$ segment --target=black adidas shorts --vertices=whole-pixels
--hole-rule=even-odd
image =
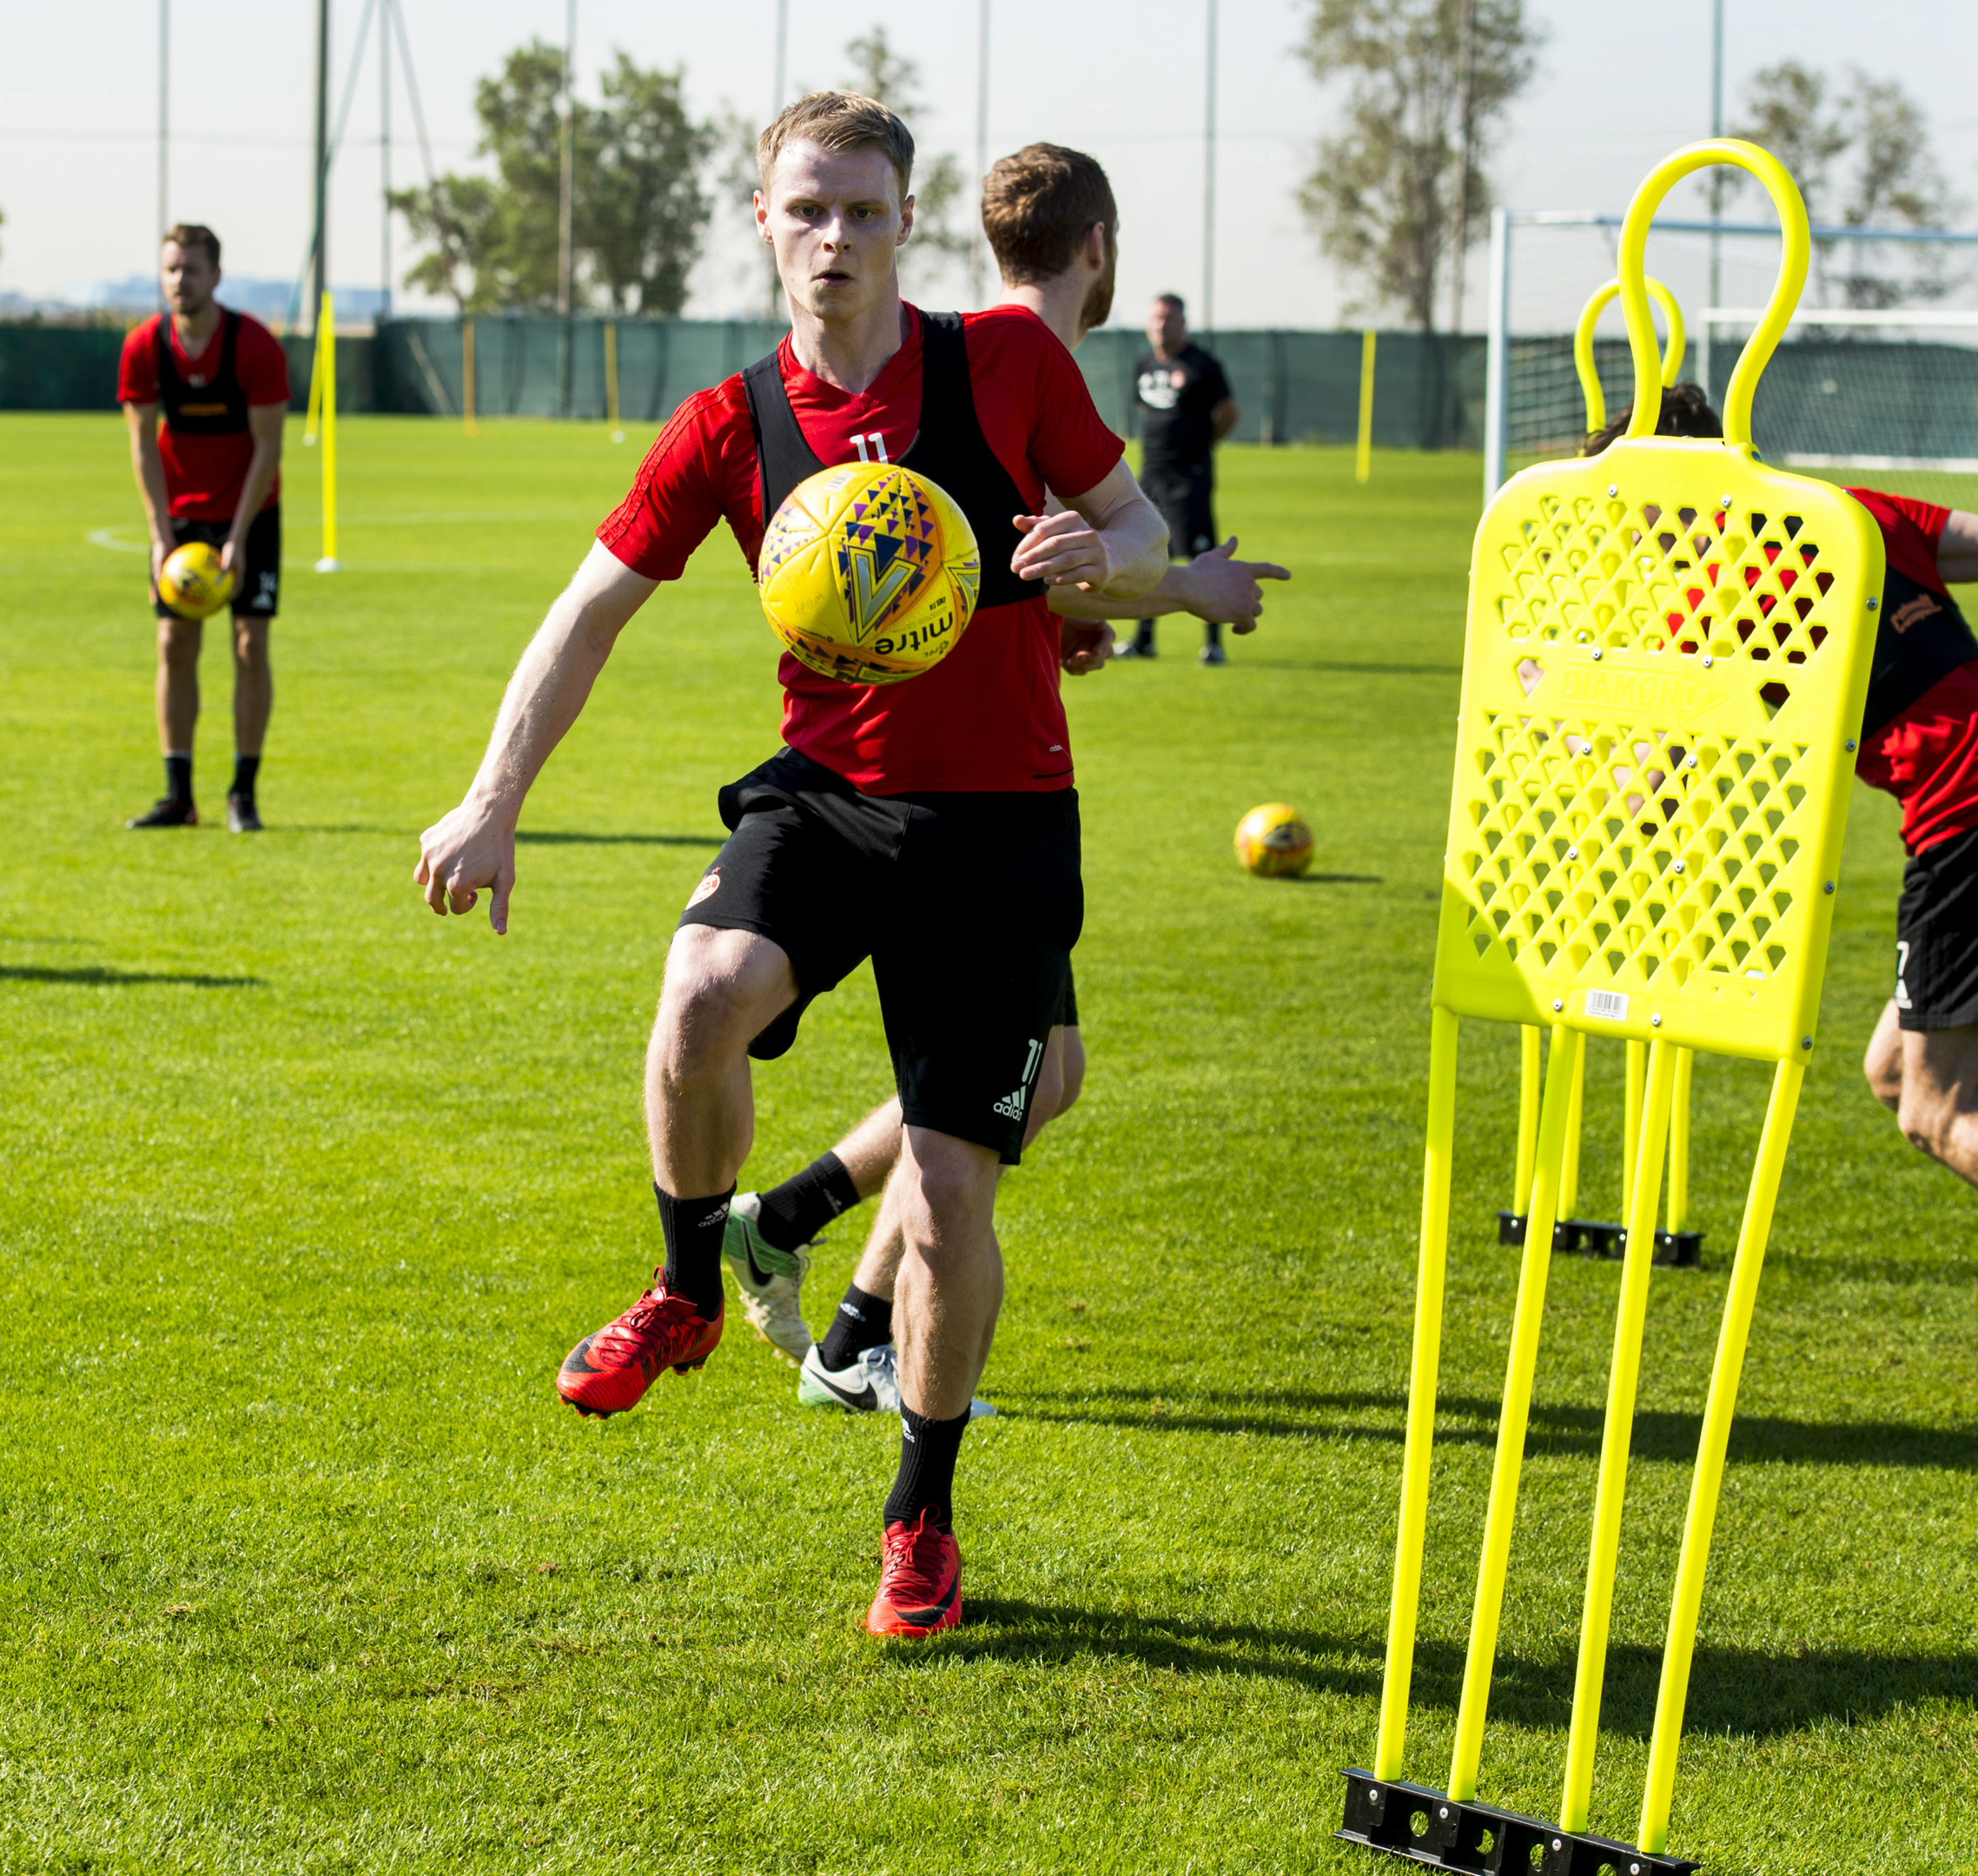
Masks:
[[[281,538],[280,502],[263,509],[251,524],[243,545],[243,558],[230,610],[235,617],[272,618],[277,613],[281,572]],[[173,519],[171,522],[175,547],[201,540],[218,549],[223,545],[231,531],[231,522]],[[157,618],[179,618],[152,588],[151,597]]]
[[[719,811],[731,835],[698,885],[680,922],[754,932],[777,943],[791,957],[800,990],[797,1001],[751,1043],[751,1056],[773,1060],[791,1047],[805,1007],[871,956],[904,1120],[994,1149],[1006,1164],[1018,1164],[1025,1121],[1050,1027],[1062,1020],[1069,958],[1082,922],[1079,809],[1075,791],[870,796],[800,753],[787,749],[719,794]]]
[[[1185,468],[1150,467],[1142,474],[1142,490],[1165,519],[1169,531],[1168,552],[1172,558],[1187,560],[1217,545],[1213,496],[1213,467],[1207,459],[1198,466]]]
[[[1068,959],[1063,997],[1058,1021],[1062,1027],[1074,1027],[1080,1026],[1075,985],[1071,967]]]
[[[1902,1029],[1935,1031],[1978,1022],[1978,830],[1954,835],[1911,856],[1907,862],[1898,909],[1895,1000]]]

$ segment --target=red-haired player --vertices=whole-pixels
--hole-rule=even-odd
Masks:
[[[168,232],[161,249],[161,282],[171,312],[149,319],[129,334],[121,358],[119,390],[149,533],[151,601],[159,623],[156,709],[167,783],[165,796],[128,825],[145,829],[196,825],[192,765],[202,621],[181,618],[159,598],[156,582],[164,560],[177,546],[200,540],[219,548],[222,566],[233,574],[235,770],[228,796],[228,826],[235,833],[261,829],[255,787],[273,693],[268,641],[278,604],[281,563],[279,474],[283,423],[290,395],[286,355],[269,329],[250,316],[219,306],[220,242],[209,228],[181,223]]]

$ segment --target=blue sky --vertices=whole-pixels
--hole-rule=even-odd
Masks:
[[[1042,136],[1089,149],[1108,166],[1122,204],[1121,313],[1133,320],[1150,294],[1171,287],[1198,299],[1202,285],[1203,0],[992,0],[990,155]],[[48,295],[144,268],[152,240],[157,0],[70,0],[67,5],[11,8],[0,96],[0,289]],[[314,4],[308,0],[172,0],[179,76],[174,85],[173,213],[218,226],[235,273],[289,277],[306,242]],[[1539,79],[1519,103],[1493,169],[1503,198],[1514,206],[1617,208],[1657,157],[1708,129],[1708,0],[1675,0],[1647,16],[1637,8],[1537,0],[1531,10],[1550,28]],[[1293,0],[1221,0],[1215,307],[1219,324],[1333,324],[1346,293],[1300,219],[1293,192],[1333,107],[1291,53],[1306,9]],[[1782,56],[1902,79],[1929,109],[1937,147],[1963,195],[1978,205],[1978,10],[1898,0],[1876,4],[1728,3],[1727,61],[1730,96],[1750,69]],[[774,0],[731,0],[698,8],[651,0],[580,0],[579,68],[585,85],[616,47],[648,63],[685,64],[695,108],[765,115],[771,103]],[[977,0],[942,0],[888,15],[856,0],[791,0],[791,80],[829,83],[844,76],[843,43],[883,16],[896,46],[921,64],[929,108],[915,125],[924,150],[974,156]],[[439,165],[471,162],[473,81],[530,35],[561,37],[563,0],[401,0]],[[334,193],[333,274],[341,283],[374,287],[380,271],[376,76],[368,53]],[[730,204],[695,281],[691,312],[724,314],[748,302],[752,272],[738,204]],[[402,95],[396,107],[398,178],[417,179],[419,162]],[[335,0],[340,84],[361,0]],[[1481,255],[1472,263],[1471,325],[1481,319]],[[965,281],[951,279],[929,298],[962,299]]]

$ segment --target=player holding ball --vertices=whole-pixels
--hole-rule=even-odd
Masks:
[[[161,284],[169,308],[132,330],[122,349],[118,395],[126,416],[135,475],[149,525],[152,604],[158,621],[157,718],[166,773],[166,793],[149,811],[128,822],[133,829],[196,825],[191,771],[203,620],[175,610],[159,590],[165,561],[180,547],[201,542],[218,549],[221,569],[230,578],[234,633],[235,768],[228,796],[228,824],[233,832],[258,832],[257,779],[273,695],[268,641],[278,604],[281,560],[280,466],[283,425],[290,398],[286,355],[269,329],[250,316],[220,306],[214,298],[221,279],[219,240],[202,224],[178,224],[166,234],[161,251]]]
[[[1068,353],[1036,318],[1006,310],[936,318],[901,301],[896,254],[912,231],[912,135],[884,106],[850,93],[821,92],[790,106],[758,140],[757,230],[774,251],[793,327],[772,357],[681,406],[518,667],[467,798],[423,836],[416,877],[434,912],[466,912],[488,889],[494,928],[506,928],[518,817],[528,788],[582,707],[619,631],[723,518],[753,568],[766,520],[797,485],[827,466],[902,462],[960,505],[981,548],[982,590],[966,632],[936,666],[902,684],[846,684],[784,657],[784,748],[719,796],[730,838],[693,893],[671,948],[646,1068],[647,1115],[666,1263],[632,1308],[576,1345],[557,1378],[563,1397],[587,1413],[623,1411],[663,1372],[699,1366],[721,1340],[725,1219],[753,1129],[749,1062],[784,1054],[808,1004],[872,956],[904,1120],[904,1143],[889,1190],[907,1247],[897,1296],[903,1430],[900,1466],[884,1508],[881,1581],[867,1623],[876,1635],[925,1635],[958,1621],[960,1557],[953,1531],[953,1471],[1002,1295],[1002,1259],[992,1222],[999,1167],[1019,1159],[1026,1110],[1082,919],[1077,795],[1058,684],[1059,629],[1044,594],[1068,585],[1121,600],[1151,591],[1165,571],[1166,527],[1135,484]],[[1043,514],[1045,490],[1074,491],[1063,512]]]

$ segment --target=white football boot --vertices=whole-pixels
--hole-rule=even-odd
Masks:
[[[852,1412],[901,1412],[896,1348],[890,1342],[866,1351],[844,1369],[834,1371],[824,1368],[817,1346],[813,1344],[802,1361],[798,1388],[799,1403],[813,1406],[837,1406]],[[970,1420],[995,1417],[997,1410],[989,1402],[976,1397],[970,1403]]]
[[[738,1193],[731,1205],[724,1238],[724,1253],[735,1277],[745,1318],[755,1332],[793,1364],[803,1364],[814,1345],[801,1311],[801,1287],[810,1264],[811,1245],[788,1252],[770,1245],[760,1235],[760,1193]],[[751,1271],[751,1258],[756,1269],[766,1274],[759,1282]]]

